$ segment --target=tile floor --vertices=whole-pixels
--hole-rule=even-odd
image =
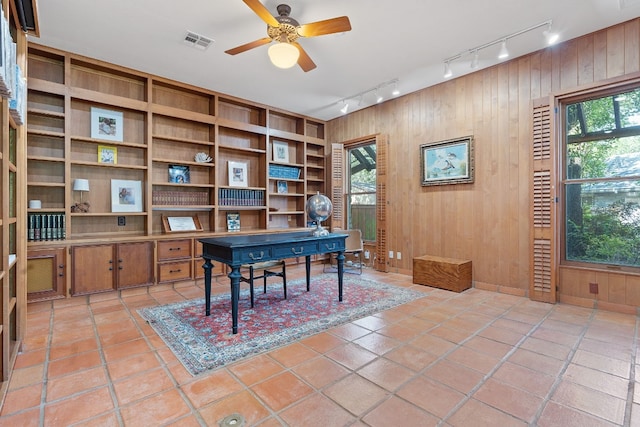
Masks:
[[[559,304],[553,305],[532,302],[523,298],[473,289],[460,294],[411,284],[411,276],[366,271],[363,275],[405,287],[414,286],[425,293],[420,299],[193,378],[135,310],[140,307],[161,304],[203,296],[201,287],[191,285],[169,285],[28,305],[28,334],[16,365],[0,415],[1,426],[217,426],[228,414],[241,413],[247,426],[519,426],[593,426],[640,425],[640,389],[636,380],[638,317]],[[303,277],[303,267],[288,268],[288,277]],[[228,291],[228,279],[221,278],[216,291]]]

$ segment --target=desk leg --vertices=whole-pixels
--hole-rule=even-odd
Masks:
[[[305,256],[306,276],[307,293],[308,292],[310,291],[310,276],[311,262],[310,255],[306,255],[308,256]]]
[[[344,261],[345,257],[343,251],[339,251],[337,255],[338,280],[339,294],[339,301],[342,302],[343,298],[343,283]]]
[[[203,265],[205,282],[205,312],[206,316],[210,316],[210,307],[211,285],[211,276],[212,264],[209,259],[205,259],[205,261]]]
[[[240,279],[241,275],[239,266],[231,266],[232,269],[228,276],[230,278],[231,288],[232,315],[232,333],[237,335],[238,329],[238,306],[240,286]]]

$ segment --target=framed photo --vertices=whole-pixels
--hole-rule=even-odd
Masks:
[[[91,138],[123,142],[123,112],[111,111],[95,107],[91,107]]]
[[[98,145],[98,163],[111,164],[117,164],[117,147]]]
[[[183,165],[168,165],[168,178],[170,183],[190,183],[190,175],[189,166]]]
[[[111,179],[111,198],[112,212],[142,212],[142,190],[141,181],[121,180],[115,180]]]
[[[272,142],[273,148],[273,160],[276,162],[289,163],[289,156],[288,143],[277,141]]]
[[[247,163],[241,162],[228,161],[228,177],[230,187],[248,187],[248,174]]]
[[[421,161],[421,182],[422,186],[466,183],[474,183],[474,162],[473,137],[468,136],[461,138],[420,145]]]
[[[280,194],[287,194],[288,192],[288,185],[287,181],[279,180],[277,182],[277,193]]]

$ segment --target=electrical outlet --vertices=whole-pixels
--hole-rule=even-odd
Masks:
[[[368,260],[369,258],[370,260],[370,252],[367,250],[365,250],[364,253],[364,258]]]
[[[599,292],[599,288],[598,283],[589,283],[589,292],[593,294],[598,294]]]
[[[396,258],[397,260],[401,260],[402,259],[401,252],[396,252]]]
[[[389,259],[393,259],[394,257],[394,251],[389,251],[388,255],[389,257]]]
[[[117,219],[117,225],[120,226],[125,226],[126,224],[126,217],[124,216],[118,216]]]

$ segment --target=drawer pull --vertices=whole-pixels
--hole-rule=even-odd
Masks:
[[[255,261],[263,259],[264,255],[264,251],[260,251],[259,255],[258,256],[254,255],[254,253],[253,252],[249,253],[249,257],[253,260]]]
[[[331,244],[331,246],[328,245],[330,244],[325,244],[327,250],[335,250],[336,248],[336,244],[335,242]]]
[[[297,250],[295,248],[291,248],[291,250],[294,255],[298,255],[304,252],[304,247],[301,247],[299,251],[295,251]]]
[[[169,248],[169,251],[175,251],[173,250],[177,251],[180,251],[181,249],[181,247],[176,247],[178,248]]]
[[[169,270],[169,273],[177,273],[181,272],[181,269],[176,269],[178,270]]]

